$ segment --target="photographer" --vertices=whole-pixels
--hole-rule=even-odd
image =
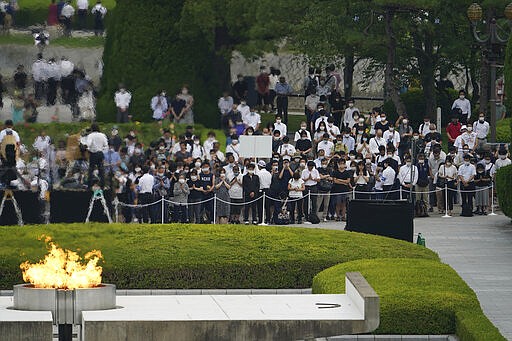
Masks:
[[[34,43],[36,47],[38,47],[40,53],[42,53],[43,52],[45,47],[49,45],[50,39],[49,41],[50,35],[44,28],[40,30],[33,30]]]
[[[90,154],[89,161],[89,167],[88,186],[90,190],[92,187],[93,172],[96,166],[98,167],[100,182],[99,184],[102,189],[105,183],[104,164],[103,166],[104,157],[104,153],[108,148],[108,140],[105,134],[101,133],[97,124],[93,123],[91,126],[91,132],[85,139],[85,144]]]

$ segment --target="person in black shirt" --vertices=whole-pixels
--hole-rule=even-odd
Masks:
[[[23,65],[19,65],[13,77],[15,85],[16,88],[23,91],[25,90],[27,81],[27,75],[24,70],[24,66]]]
[[[197,204],[204,199],[204,195],[202,189],[201,183],[199,179],[197,171],[194,168],[190,173],[190,178],[188,181],[188,186],[190,190],[190,193],[188,197],[189,208],[189,212],[188,217],[191,223],[195,221],[196,225],[201,223],[201,204]]]
[[[277,152],[279,148],[283,143],[282,139],[281,138],[281,134],[279,130],[274,130],[273,132],[272,149],[273,153],[277,153]]]
[[[382,132],[389,130],[389,126],[392,124],[387,120],[386,114],[384,113],[380,113],[380,116],[381,120],[375,124],[374,128],[376,132],[379,128]]]
[[[307,134],[305,130],[300,132],[301,139],[297,141],[295,146],[296,150],[296,151],[300,152],[301,156],[305,157],[312,156],[312,141],[307,138]]]
[[[430,131],[426,134],[424,139],[426,143],[433,141],[437,141],[435,142],[440,143],[442,142],[442,137],[440,133],[436,131],[436,125],[432,123],[431,123],[429,127]]]
[[[202,207],[206,214],[208,223],[214,223],[213,209],[214,207],[214,200],[210,200],[215,195],[213,194],[215,177],[210,170],[210,163],[206,161],[202,163],[201,173],[200,171],[199,175],[199,179],[201,183],[201,191],[204,193],[203,200],[209,200],[209,201],[203,203]]]
[[[182,93],[180,91],[176,96],[174,100],[170,103],[170,107],[169,111],[171,115],[170,119],[175,122],[179,122],[182,118],[185,113],[185,108],[187,104],[185,100],[179,97]]]
[[[232,85],[234,103],[236,104],[240,104],[241,100],[247,98],[248,90],[248,85],[244,78],[242,74],[238,74],[237,77],[237,81]]]
[[[334,200],[336,207],[336,213],[338,221],[346,221],[346,204],[348,196],[347,193],[351,191],[351,183],[352,173],[346,169],[346,162],[343,158],[338,161],[338,169],[333,171],[332,175],[333,181],[332,196],[332,200]]]
[[[243,176],[242,184],[244,196],[244,201],[246,204],[244,207],[244,222],[247,226],[249,223],[249,209],[251,212],[252,217],[253,221],[253,224],[257,225],[257,204],[254,200],[256,199],[259,192],[260,186],[260,182],[258,176],[254,174],[255,165],[251,163],[247,167],[247,174]]]

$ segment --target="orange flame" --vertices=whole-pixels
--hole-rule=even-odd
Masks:
[[[49,252],[39,263],[32,264],[26,261],[19,266],[23,272],[23,278],[25,282],[29,282],[37,288],[50,288],[65,289],[88,288],[95,287],[101,283],[102,267],[97,265],[98,261],[103,258],[100,251],[94,250],[85,254],[84,259],[88,262],[82,265],[82,259],[76,252],[60,248],[51,241],[51,237],[46,237],[45,242],[48,246]]]

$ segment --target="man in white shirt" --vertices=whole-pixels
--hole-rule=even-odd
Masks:
[[[358,112],[360,112],[358,108],[356,107],[355,106],[355,102],[353,99],[349,99],[348,103],[348,107],[345,110],[343,118],[343,122],[345,127],[353,128],[351,127],[353,126],[349,126],[350,124],[353,120],[353,113],[357,111]]]
[[[315,162],[309,161],[306,168],[302,171],[301,176],[305,184],[304,196],[310,193],[310,197],[304,202],[306,220],[308,220],[308,215],[311,214],[316,215],[317,211],[317,196],[314,194],[318,193],[317,185],[320,180],[320,175],[318,171],[315,166]],[[311,212],[309,212],[309,204],[311,201]]]
[[[247,104],[245,99],[242,99],[240,103],[237,107],[237,111],[240,112],[242,120],[243,121],[245,122],[245,117],[249,115],[251,113],[251,109],[250,108]]]
[[[107,9],[101,4],[101,0],[98,0],[96,4],[92,9],[91,12],[94,16],[94,27],[95,35],[98,36],[103,36],[104,28],[104,18],[107,12]]]
[[[474,122],[473,125],[473,130],[477,137],[478,141],[479,144],[484,145],[487,143],[487,136],[489,132],[490,127],[489,123],[485,120],[485,114],[481,113],[479,115],[479,120]]]
[[[355,150],[355,140],[350,134],[350,129],[346,127],[345,129],[344,127],[344,133],[342,138],[342,142],[347,148],[349,152]]]
[[[507,150],[503,148],[500,148],[498,152],[498,159],[496,159],[495,164],[495,168],[497,172],[500,168],[505,167],[511,164],[512,164],[512,162],[507,156]]]
[[[115,94],[115,98],[114,98],[116,105],[117,109],[117,113],[116,122],[119,123],[128,123],[129,119],[129,112],[128,110],[130,105],[131,99],[131,93],[127,91],[123,84],[119,84],[119,90]]]
[[[46,156],[48,151],[48,149],[51,143],[51,140],[44,130],[42,130],[39,136],[37,136],[33,144],[34,149],[41,153],[42,155]]]
[[[149,173],[149,167],[144,166],[143,171],[144,174],[139,178],[138,183],[139,192],[138,193],[138,204],[142,205],[146,205],[152,203],[152,197],[153,189],[155,182],[154,176]],[[150,222],[150,206],[145,207],[141,208],[140,213],[141,216],[140,221],[142,224],[143,222],[148,223]]]
[[[61,11],[61,18],[63,22],[65,28],[64,31],[64,35],[68,37],[71,36],[71,24],[72,18],[75,13],[75,10],[71,4],[71,1],[67,0]]]
[[[229,92],[225,91],[222,97],[220,97],[217,104],[221,115],[225,117],[232,109],[233,105],[233,99],[229,94]]]
[[[62,57],[60,62],[59,64],[60,68],[61,78],[68,77],[73,72],[74,68],[74,64],[65,57]]]
[[[420,139],[421,137],[423,139],[429,132],[430,134],[430,118],[428,117],[424,117],[424,120],[422,124],[420,124],[418,131],[420,135]]]
[[[333,142],[329,140],[329,135],[328,133],[324,133],[322,141],[318,143],[317,148],[317,152],[321,151],[319,150],[324,150],[325,154],[324,154],[326,158],[329,158],[333,152],[334,150],[334,144]]]
[[[386,142],[386,145],[390,143],[396,148],[397,150],[400,142],[400,134],[396,131],[394,126],[390,125],[388,130],[383,133],[383,138]]]
[[[331,140],[334,140],[337,136],[341,134],[339,127],[338,128],[335,124],[334,126],[334,119],[333,117],[329,117],[327,122],[327,131],[329,134]]]
[[[211,150],[213,149],[213,145],[216,141],[217,143],[215,132],[211,131],[209,133],[208,131],[207,139],[203,144],[203,145],[206,155],[209,155]]]
[[[291,144],[289,142],[289,137],[287,136],[286,135],[283,139],[283,144],[280,146],[279,147],[277,151],[281,156],[282,157],[288,156],[290,157],[294,155],[296,151],[295,147]]]
[[[269,194],[272,178],[272,174],[267,170],[265,161],[260,160],[257,165],[259,166],[255,168],[255,174],[259,177],[260,183],[260,192],[259,197],[264,194],[268,196]],[[271,220],[271,213],[270,209],[273,204],[272,200],[265,200],[265,218],[264,216],[265,222],[263,219],[263,200],[258,200],[258,210],[259,222],[262,223],[264,222],[267,223]]]
[[[82,30],[83,29],[85,28],[86,24],[87,16],[89,5],[88,0],[77,0],[77,7],[78,25],[78,29]]]
[[[392,199],[398,197],[395,193],[389,193],[392,189],[393,191],[393,186],[395,181],[396,173],[390,164],[390,160],[389,159],[385,159],[382,163],[384,168],[380,177],[380,179],[382,182],[382,187],[384,192],[386,192],[387,193],[383,193],[385,199]]]
[[[398,178],[402,187],[403,198],[408,199],[411,189],[414,190],[414,186],[416,185],[418,178],[418,171],[417,166],[413,165],[411,158],[408,154],[405,158],[405,164],[400,167],[399,171]]]
[[[44,85],[46,78],[44,74],[45,72],[46,62],[43,58],[42,54],[40,52],[37,56],[37,60],[32,64],[32,76],[34,83],[35,100],[41,100],[43,96],[44,90]]]
[[[301,134],[303,131],[306,132],[307,139],[311,141],[311,134],[307,128],[308,127],[306,122],[301,122],[301,124],[300,128],[296,133],[295,131],[294,141],[296,142],[300,140],[301,138]]]
[[[85,142],[90,155],[89,159],[89,163],[88,182],[89,189],[91,189],[93,184],[93,172],[96,166],[98,169],[100,181],[99,185],[102,189],[104,186],[104,168],[103,164],[104,158],[104,151],[108,150],[108,140],[105,134],[101,133],[97,124],[93,123],[91,126],[91,133],[86,137]]]
[[[252,110],[250,110],[250,113],[243,118],[243,123],[248,127],[252,127],[256,132],[259,128],[260,123],[261,124],[261,115]]]
[[[277,130],[280,132],[280,137],[281,139],[285,136],[287,135],[287,125],[284,123],[282,123],[282,117],[281,115],[277,115],[276,118],[276,120],[274,124],[274,131]]]
[[[465,97],[465,91],[460,89],[459,94],[459,98],[454,101],[452,105],[452,109],[457,108],[461,110],[462,114],[461,118],[460,120],[463,125],[466,124],[469,120],[471,116],[471,105],[470,101],[466,98]]]
[[[474,151],[476,150],[478,146],[478,142],[477,135],[471,130],[473,130],[472,126],[468,126],[470,127],[467,127],[465,132],[464,132],[460,135],[461,139],[461,143],[462,145],[466,144],[469,146],[470,150]],[[461,132],[462,130],[465,126],[462,126],[461,128]]]
[[[14,138],[18,146],[20,145],[20,139],[19,135],[13,128],[13,121],[11,120],[6,120],[4,126],[6,127],[1,131],[0,132],[0,145],[1,145],[6,135],[12,135]]]
[[[375,137],[370,139],[369,145],[371,153],[376,156],[379,154],[379,146],[383,146],[386,147],[386,141],[382,136],[382,130],[378,129],[377,129]]]
[[[476,174],[476,167],[470,163],[470,155],[466,154],[463,158],[464,162],[460,166],[458,172],[458,178],[461,185],[460,189],[462,198],[462,208],[463,208],[461,216],[472,216],[473,206],[473,200],[475,187],[474,182],[474,178]]]

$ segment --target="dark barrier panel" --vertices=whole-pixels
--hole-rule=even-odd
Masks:
[[[85,222],[93,192],[89,191],[53,191],[50,196],[50,219],[51,223],[64,223]],[[103,207],[100,201],[96,199],[90,219],[90,221],[103,222],[108,222],[108,218],[103,214]],[[106,201],[112,216],[112,201],[110,198],[110,191],[105,191],[105,195]]]
[[[22,213],[23,222],[26,224],[35,224],[42,223],[41,206],[38,199],[38,193],[30,191],[13,191],[15,198]],[[18,221],[12,201],[7,200],[5,204],[4,209],[0,218],[0,225],[17,225]],[[0,203],[4,196],[4,191],[0,191]]]
[[[365,233],[379,235],[407,241],[413,242],[414,225],[413,220],[414,216],[413,205],[405,200],[391,201],[361,200],[351,200],[348,207],[347,222],[345,230]]]

